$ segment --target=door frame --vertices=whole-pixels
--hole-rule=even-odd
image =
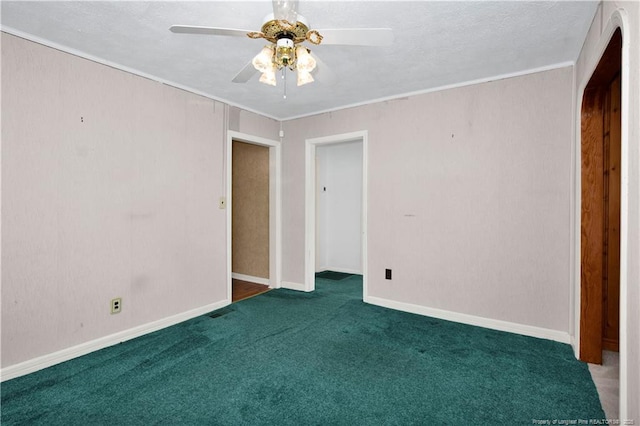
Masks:
[[[575,124],[573,175],[574,189],[573,208],[573,267],[571,271],[573,285],[571,294],[573,301],[574,311],[571,320],[573,331],[572,342],[575,356],[580,359],[581,284],[581,195],[582,187],[581,183],[582,161],[581,151],[582,145],[581,129],[582,119],[582,106],[585,90],[615,32],[619,28],[622,34],[621,99],[621,158],[620,229],[620,318],[619,341],[619,384],[620,418],[627,418],[628,381],[627,383],[628,366],[627,354],[628,348],[627,317],[628,277],[629,189],[629,168],[630,164],[629,153],[629,124],[630,108],[629,99],[630,69],[629,26],[625,11],[618,9],[612,13],[601,33],[601,37],[597,44],[598,55],[591,58],[591,62],[586,67],[585,80],[577,82],[577,94],[574,98]]]
[[[227,303],[232,303],[232,178],[232,149],[234,141],[269,147],[269,271],[269,288],[280,288],[281,284],[282,254],[282,246],[281,197],[281,143],[278,141],[230,130],[227,131],[225,164],[226,172],[226,241],[227,263],[226,267],[227,273]]]
[[[367,243],[368,227],[367,223],[368,197],[368,130],[339,134],[324,137],[305,139],[305,146],[305,254],[305,272],[304,291],[310,292],[315,290],[316,248],[316,202],[317,198],[316,171],[316,148],[321,145],[346,143],[351,142],[362,142],[362,203],[361,224],[362,228],[361,239],[361,264],[363,279],[363,298],[366,302],[368,295],[367,274],[368,270],[367,263]]]
[[[604,265],[605,255],[604,246],[605,230],[604,226],[609,206],[605,207],[603,202],[607,189],[605,178],[605,169],[610,166],[604,163],[612,150],[605,143],[605,122],[610,112],[604,110],[611,82],[621,71],[621,33],[616,30],[613,35],[618,35],[615,39],[611,38],[583,92],[581,111],[581,198],[581,246],[580,299],[581,304],[580,321],[580,360],[598,364],[602,362],[603,343],[605,319],[603,305],[603,276],[609,265]],[[620,208],[620,198],[616,197],[615,201]],[[621,131],[621,126],[616,123],[617,131]]]

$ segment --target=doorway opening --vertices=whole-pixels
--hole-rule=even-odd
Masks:
[[[363,131],[306,140],[306,189],[305,214],[306,218],[305,241],[305,291],[314,291],[316,274],[321,273],[320,277],[335,280],[354,274],[362,275],[363,289],[363,298],[367,296],[367,131]]]
[[[580,286],[580,359],[588,363],[602,364],[603,350],[617,352],[619,348],[620,284],[621,143],[621,80],[622,58],[622,35],[619,28],[613,35],[589,82],[584,91],[581,114],[581,233]]]
[[[227,172],[227,254],[227,269],[228,303],[235,302],[279,287],[281,258],[280,239],[280,191],[279,187],[280,165],[280,142],[229,131],[227,139],[227,156],[226,160]]]

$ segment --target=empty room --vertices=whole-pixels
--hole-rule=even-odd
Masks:
[[[4,424],[629,424],[640,424],[640,5],[633,1],[37,1],[0,1],[1,92],[1,214],[0,421]]]

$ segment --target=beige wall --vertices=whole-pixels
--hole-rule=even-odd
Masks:
[[[269,176],[270,170],[269,147],[234,141],[233,145],[232,166],[232,271],[237,274],[260,278],[269,279],[269,206]]]
[[[283,146],[283,223],[288,224],[283,237],[283,281],[304,283],[304,139],[362,130],[368,130],[368,201],[368,276],[369,296],[393,301],[569,333],[570,194],[572,131],[572,68],[569,67],[329,113],[284,123],[285,139]],[[384,268],[393,268],[393,281],[384,280]]]
[[[575,116],[578,124],[583,90],[590,78],[615,29],[621,26],[623,35],[622,139],[623,149],[622,170],[627,172],[627,191],[623,177],[622,222],[623,240],[626,235],[626,256],[621,259],[621,339],[620,343],[621,355],[621,419],[634,419],[636,423],[640,420],[640,70],[640,8],[640,2],[630,2],[608,1],[601,4],[595,17],[576,65],[576,107]],[[580,146],[579,133],[577,131],[576,146]],[[575,285],[579,290],[579,273]],[[579,249],[579,240],[575,244]],[[579,264],[574,258],[574,264]]]
[[[2,33],[2,368],[209,305],[227,301],[225,211],[218,209],[217,200],[224,192],[225,105],[217,102]],[[278,122],[239,110],[234,124],[240,131],[276,139],[279,127]],[[110,316],[109,301],[116,297],[123,297],[122,313]]]

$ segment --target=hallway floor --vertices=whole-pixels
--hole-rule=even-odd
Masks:
[[[619,352],[603,351],[603,361],[602,365],[593,364],[589,364],[589,370],[596,386],[603,409],[606,415],[607,419],[619,419]]]
[[[232,302],[236,302],[256,295],[261,294],[270,290],[269,286],[236,279],[232,279]]]

